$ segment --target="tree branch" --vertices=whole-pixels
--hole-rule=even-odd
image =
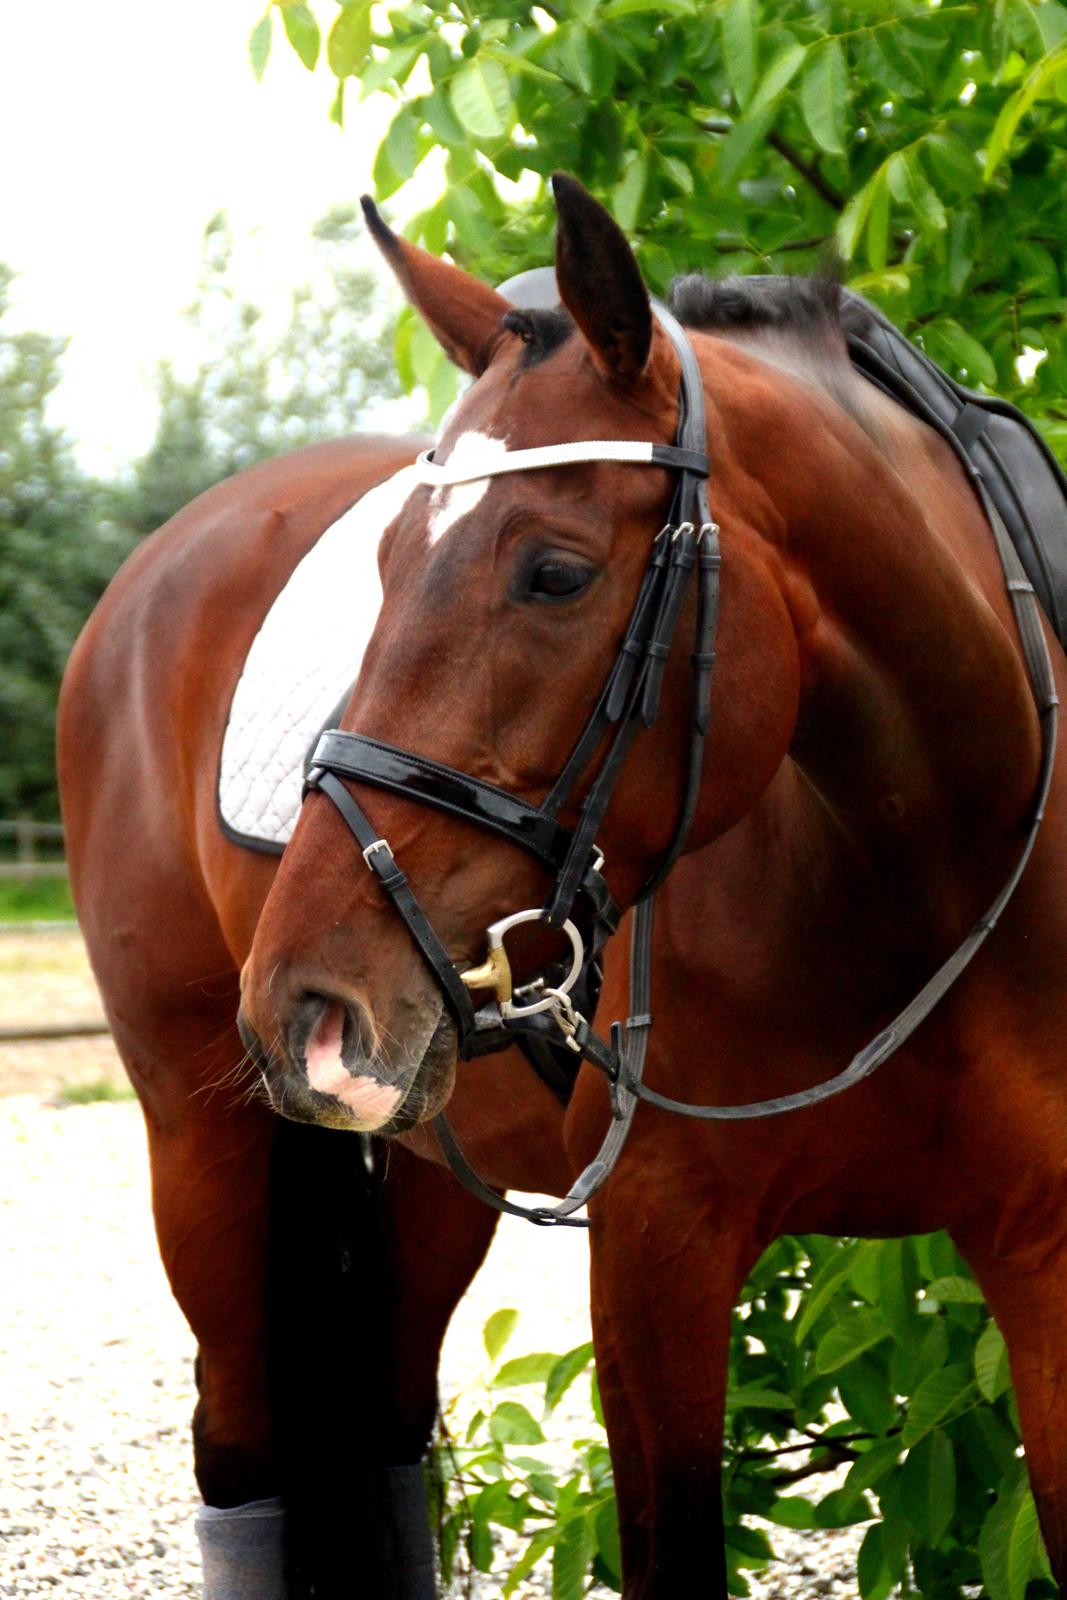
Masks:
[[[772,129],[767,135],[767,143],[787,161],[820,197],[837,212],[844,211],[845,197],[824,178],[816,164],[808,161],[779,133]]]
[[[846,197],[826,180],[816,163],[807,160],[785,137],[773,129],[766,135],[768,144],[785,159],[821,198],[837,212],[843,211],[846,203]],[[696,125],[706,132],[718,135],[728,134],[734,125],[729,118],[710,118],[697,121]],[[687,88],[685,80],[679,80],[679,87]]]

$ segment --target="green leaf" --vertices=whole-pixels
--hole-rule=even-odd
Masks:
[[[859,1249],[859,1241],[852,1241],[842,1247],[834,1250],[816,1274],[803,1302],[803,1308],[795,1325],[795,1340],[798,1345],[802,1343],[827,1305],[849,1274]]]
[[[884,1352],[868,1351],[845,1365],[837,1372],[837,1385],[842,1402],[853,1419],[860,1427],[876,1434],[882,1434],[898,1420],[898,1406],[890,1384]]]
[[[917,220],[938,231],[946,227],[946,214],[940,199],[921,170],[915,153],[897,151],[888,159],[887,172],[890,189],[896,199],[910,207]]]
[[[915,1298],[919,1280],[914,1249],[909,1239],[881,1241],[879,1253],[878,1306],[883,1318],[898,1340],[909,1342],[914,1335],[917,1312]],[[877,260],[870,253],[873,248],[874,218],[868,232],[871,266],[879,270],[885,265],[885,239],[881,240],[881,257]]]
[[[500,1368],[493,1379],[493,1386],[499,1388],[544,1382],[555,1368],[559,1359],[554,1353],[532,1353],[527,1355],[510,1360]]]
[[[566,30],[561,30],[557,48],[558,59],[567,77],[587,95],[592,92],[594,72],[593,47],[589,30],[583,26],[572,26]]]
[[[892,1590],[894,1580],[885,1563],[883,1548],[883,1527],[879,1524],[875,1524],[867,1530],[861,1545],[857,1561],[857,1578],[862,1600],[885,1600]]]
[[[992,389],[997,385],[997,369],[992,357],[982,344],[952,319],[946,318],[928,326],[924,334],[924,342],[929,353],[955,374],[962,373],[970,383],[979,382]]]
[[[559,1358],[547,1376],[545,1388],[544,1413],[546,1417],[552,1413],[569,1387],[592,1360],[594,1351],[592,1342],[586,1342],[574,1348]]]
[[[957,135],[947,132],[934,132],[927,136],[922,145],[923,152],[942,191],[954,191],[963,195],[971,195],[981,186],[981,168],[976,151]]]
[[[285,0],[279,7],[287,37],[300,60],[309,71],[314,70],[318,60],[321,40],[317,21],[308,6],[296,0]]]
[[[483,1329],[483,1343],[491,1361],[496,1362],[515,1329],[519,1318],[519,1310],[512,1308],[504,1308],[496,1311],[487,1320]],[[426,380],[416,363],[416,375],[421,382]]]
[[[1045,51],[1052,51],[1067,38],[1067,8],[1055,0],[1046,0],[1046,3],[1040,3],[1032,7],[1031,14],[1040,30]]]
[[[784,1496],[777,1499],[766,1513],[767,1518],[776,1525],[794,1529],[815,1529],[818,1525],[815,1508],[811,1502],[800,1496]]]
[[[636,230],[647,183],[649,164],[647,153],[643,151],[636,154],[630,162],[622,180],[616,187],[613,196],[612,208],[615,219],[624,232],[631,233]]]
[[[697,10],[696,0],[610,0],[602,8],[601,15],[608,19],[615,19],[638,13],[653,11],[668,16],[692,16]]]
[[[793,1402],[790,1396],[781,1391],[768,1389],[758,1384],[749,1384],[727,1393],[727,1410],[735,1411],[744,1408],[792,1411]]]
[[[835,37],[815,47],[809,53],[800,88],[801,106],[806,123],[817,145],[828,154],[844,155],[850,99],[848,68],[843,47]]]
[[[585,1517],[575,1517],[564,1528],[553,1550],[552,1565],[552,1600],[580,1600],[584,1593],[587,1570],[593,1551],[593,1542]]]
[[[903,1450],[903,1444],[898,1434],[873,1445],[857,1458],[850,1468],[842,1486],[841,1493],[843,1497],[855,1498],[878,1483],[885,1474],[894,1468]]]
[[[759,84],[748,109],[749,115],[756,115],[772,106],[800,69],[807,57],[808,47],[795,43],[788,46],[777,55]]]
[[[1014,1482],[1007,1483],[985,1518],[979,1537],[978,1545],[984,1589],[990,1600],[1023,1600],[1038,1546],[1038,1524],[1033,1498],[1020,1465],[1020,1471]]]
[[[523,1554],[511,1569],[504,1582],[502,1592],[506,1600],[510,1597],[540,1559],[556,1543],[558,1532],[555,1526],[542,1530],[534,1535]]]
[[[984,1297],[977,1283],[971,1278],[959,1276],[947,1276],[934,1280],[925,1286],[925,1297],[943,1304],[984,1304]]]
[[[617,1503],[614,1495],[592,1512],[592,1524],[598,1554],[617,1583],[621,1588],[622,1562]]]
[[[249,41],[249,59],[256,82],[261,81],[269,58],[272,39],[272,17],[270,7],[252,29]]]
[[[743,118],[734,124],[719,150],[718,176],[721,186],[730,185],[757,146],[761,144],[774,121],[775,107],[770,105],[757,113],[750,107]]]
[[[466,63],[450,81],[450,95],[453,109],[463,126],[477,139],[493,139],[502,137],[507,131],[511,100],[507,76],[503,66],[492,57],[480,56]]]
[[[367,61],[371,46],[371,17],[369,0],[343,6],[330,29],[327,41],[327,59],[329,67],[338,78],[359,74]]]
[[[544,1442],[544,1434],[540,1426],[528,1410],[517,1401],[502,1401],[491,1414],[489,1420],[490,1437],[499,1444],[515,1444],[526,1445]]]
[[[835,240],[838,251],[845,262],[851,261],[854,257],[870,211],[876,183],[884,180],[881,168],[877,174],[848,201],[837,223],[835,230]]]
[[[329,114],[330,120],[340,128],[344,127],[344,107],[346,79],[338,79],[336,85],[334,96],[331,105]]]
[[[863,1309],[851,1313],[823,1336],[817,1348],[814,1362],[816,1373],[827,1374],[836,1371],[889,1336],[889,1331],[879,1313],[872,1309]]]
[[[1019,89],[1003,104],[986,147],[984,174],[986,182],[990,180],[1009,148],[1022,118],[1042,95],[1055,84],[1055,80],[1067,65],[1067,45],[1060,45],[1032,69]]]
[[[359,72],[361,97],[365,99],[392,81],[402,84],[421,53],[425,39],[417,39],[389,50],[385,56],[372,59],[368,56],[363,67]],[[363,8],[364,0],[358,0],[359,6]],[[443,91],[437,90],[437,96],[442,95]],[[370,14],[368,4],[367,9],[368,19]],[[428,57],[431,51],[427,48]],[[368,52],[370,42],[368,37]],[[431,38],[430,43],[436,42]]]
[[[929,1433],[909,1453],[900,1473],[901,1503],[911,1525],[918,1535],[932,1545],[940,1543],[952,1521],[956,1504],[956,1465],[952,1443],[942,1430],[936,1429]]]
[[[402,107],[390,125],[384,144],[393,171],[402,182],[408,180],[415,171],[419,158],[416,119],[408,107]]]
[[[1027,1488],[1023,1496],[1012,1526],[1008,1549],[1007,1574],[1009,1600],[1023,1600],[1033,1565],[1040,1535],[1036,1506],[1032,1492]]]
[[[884,165],[875,175],[873,180],[867,231],[867,255],[870,266],[877,272],[883,271],[887,264],[889,249],[890,199],[886,171]]]
[[[1007,1348],[1003,1336],[995,1323],[991,1322],[983,1330],[975,1346],[974,1359],[975,1375],[979,1391],[985,1400],[991,1403],[1008,1390],[1011,1384],[1010,1368]]]
[[[912,1398],[902,1433],[903,1443],[910,1449],[955,1411],[974,1397],[975,1384],[971,1374],[970,1363],[957,1363],[939,1370],[923,1381]]]
[[[731,88],[739,106],[744,110],[750,99],[756,82],[758,41],[756,0],[725,0],[720,13],[720,30],[724,63]]]
[[[472,1564],[476,1570],[487,1573],[491,1571],[493,1562],[493,1538],[488,1522],[472,1522],[467,1535],[467,1549]]]

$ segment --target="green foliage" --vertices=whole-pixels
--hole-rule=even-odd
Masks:
[[[69,1107],[82,1106],[91,1104],[120,1102],[134,1098],[134,1091],[130,1085],[125,1083],[116,1083],[104,1077],[83,1083],[66,1085],[58,1092],[57,1101],[60,1106]]]
[[[321,0],[330,66],[340,79],[394,98],[399,109],[374,165],[380,200],[401,189],[428,157],[444,155],[436,198],[409,221],[409,236],[495,280],[550,259],[553,220],[544,181],[556,167],[574,173],[607,203],[634,239],[648,282],[661,292],[680,271],[804,271],[836,252],[852,285],[872,298],[946,366],[1024,406],[1067,458],[1066,214],[1061,202],[1067,176],[1067,5],[1051,0],[713,0],[492,0],[473,10],[462,0],[414,0],[372,13],[364,0],[335,9]],[[406,379],[431,387],[438,412],[452,393],[431,356]],[[1016,361],[1028,349],[1046,354],[1035,375],[1021,376]],[[261,23],[253,42],[254,60],[262,58]]]
[[[0,265],[0,816],[27,815],[49,818],[58,814],[53,771],[55,693],[70,647],[86,616],[131,542],[114,520],[105,492],[77,469],[67,438],[47,419],[48,400],[59,380],[64,341],[35,331],[9,332],[5,326],[13,273]]]
[[[60,379],[64,341],[41,333],[5,331],[11,273],[0,266],[0,815],[58,816],[53,754],[55,708],[62,671],[79,630],[116,568],[141,535],[152,531],[207,487],[243,467],[306,442],[343,435],[357,425],[369,404],[399,392],[377,277],[359,263],[360,241],[353,208],[331,211],[315,228],[318,259],[314,281],[294,292],[287,322],[280,330],[267,328],[259,310],[233,289],[232,241],[224,218],[216,218],[207,230],[201,288],[187,318],[199,353],[190,373],[165,362],[158,373],[159,421],[153,445],[125,484],[100,483],[78,470],[69,440],[47,417],[48,400]],[[265,62],[270,20],[255,44],[256,59]]]
[[[180,374],[172,362],[163,362],[156,376],[161,413],[152,447],[138,464],[122,506],[123,519],[139,533],[152,531],[207,487],[256,462],[308,442],[342,436],[356,426],[370,402],[399,393],[395,364],[386,334],[386,314],[377,277],[359,261],[360,246],[354,208],[334,208],[316,226],[316,281],[294,290],[287,324],[280,331],[266,326],[260,309],[239,295],[234,286],[234,243],[225,215],[215,216],[205,230],[203,263],[197,297],[184,316],[198,353],[192,371]]]
[[[835,1529],[867,1523],[858,1561],[858,1588],[865,1600],[882,1600],[897,1589],[937,1600],[961,1600],[979,1584],[990,1600],[1037,1600],[1054,1594],[1020,1453],[1018,1424],[999,1333],[967,1268],[944,1234],[912,1240],[842,1241],[815,1236],[780,1240],[764,1255],[742,1294],[732,1329],[723,1477],[727,1551],[732,1593],[747,1594],[746,1572],[761,1571],[774,1557],[774,1528]],[[540,1353],[501,1360],[518,1314],[496,1312],[485,1328],[490,1365],[481,1389],[454,1402],[446,1421],[462,1438],[440,1452],[444,1488],[442,1553],[449,1578],[461,1548],[475,1569],[500,1575],[505,1596],[538,1563],[551,1567],[553,1600],[576,1600],[592,1581],[617,1591],[620,1586],[619,1532],[590,1344],[558,1356]],[[568,1395],[566,1443],[548,1420]]]
[[[50,878],[31,881],[0,881],[0,922],[64,921],[74,919],[75,911],[68,880]]]

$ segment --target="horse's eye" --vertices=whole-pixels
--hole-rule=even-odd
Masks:
[[[551,600],[572,598],[583,592],[591,582],[595,573],[588,566],[554,557],[540,561],[530,573],[526,591],[532,596]]]

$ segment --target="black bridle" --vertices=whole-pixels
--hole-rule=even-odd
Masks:
[[[572,1215],[602,1186],[622,1151],[639,1098],[677,1114],[708,1120],[739,1120],[776,1115],[827,1100],[868,1076],[908,1038],[968,964],[1013,894],[1031,852],[1051,782],[1058,701],[1037,602],[995,508],[986,504],[1015,612],[1041,721],[1042,758],[1035,815],[1024,849],[1006,885],[989,911],[906,1009],[831,1080],[790,1095],[742,1106],[696,1106],[661,1095],[643,1085],[650,1022],[650,981],[654,895],[684,848],[699,798],[710,713],[721,561],[718,530],[709,513],[706,485],[710,468],[703,383],[688,335],[664,306],[654,305],[680,362],[679,417],[674,445],[648,445],[641,456],[605,453],[611,442],[588,441],[516,454],[501,470],[550,469],[555,447],[560,461],[637,459],[677,472],[668,521],[656,537],[622,643],[600,697],[550,793],[539,807],[453,768],[371,738],[334,729],[321,734],[306,775],[306,791],[322,791],[337,807],[434,976],[457,1029],[459,1055],[466,1060],[533,1036],[590,1063],[607,1077],[613,1119],[600,1150],[557,1207],[526,1208],[502,1198],[471,1170],[443,1113],[433,1122],[445,1155],[462,1184],[495,1208],[541,1224],[589,1225]],[[689,745],[683,801],[670,846],[637,900],[631,946],[629,1019],[612,1025],[610,1043],[593,1032],[591,1022],[599,988],[599,956],[621,918],[603,875],[597,837],[632,742],[657,719],[665,670],[693,574],[697,588]],[[342,780],[348,778],[386,790],[479,825],[531,855],[555,876],[545,906],[506,917],[488,930],[489,956],[484,965],[461,974],[427,918],[394,855]],[[535,920],[564,931],[571,942],[571,961],[514,991],[503,939],[514,926]],[[606,745],[606,754],[582,801],[574,829],[557,820],[597,752]],[[475,1010],[470,991],[492,989],[497,998]],[[534,298],[544,304],[547,273],[534,275]]]

